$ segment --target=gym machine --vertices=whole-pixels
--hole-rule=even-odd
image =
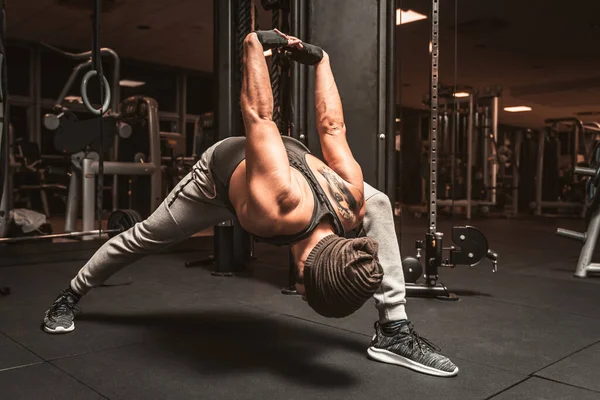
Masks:
[[[129,161],[112,161],[104,162],[104,175],[123,175],[150,176],[150,214],[158,207],[162,199],[161,192],[162,181],[160,147],[160,132],[157,102],[151,98],[143,96],[135,96],[125,100],[123,104],[135,103],[137,107],[142,107],[148,119],[147,128],[149,140],[149,159],[143,162]],[[99,172],[99,161],[91,158],[84,158],[82,163],[83,185],[83,215],[83,230],[91,230],[94,224],[95,197],[95,179]]]
[[[72,174],[69,196],[66,226],[68,232],[72,229],[77,215],[76,206],[80,180],[82,181],[83,223],[83,231],[92,231],[94,227],[96,204],[96,194],[101,201],[104,189],[103,178],[105,174],[116,175],[147,175],[151,177],[151,194],[150,205],[151,211],[157,208],[161,199],[161,183],[160,134],[157,102],[150,98],[136,96],[128,101],[143,105],[148,119],[149,147],[150,159],[143,163],[135,162],[104,161],[104,153],[114,146],[120,138],[128,138],[131,134],[131,127],[119,120],[119,101],[120,59],[114,50],[99,47],[102,10],[102,1],[94,0],[92,27],[92,51],[76,54],[65,52],[50,46],[45,46],[73,60],[86,60],[75,67],[57,102],[55,113],[45,116],[44,123],[47,128],[57,130],[54,140],[55,147],[74,155],[72,159],[75,170],[82,172]],[[81,80],[81,99],[87,111],[100,118],[80,121],[70,112],[62,107],[62,103],[79,73],[89,68]],[[88,88],[89,80],[96,75],[100,80],[100,89],[101,107],[96,109],[90,102]],[[101,58],[104,54],[113,58],[112,86],[103,75]],[[116,179],[113,179],[113,195],[117,192]],[[93,240],[92,236],[85,235],[82,240]],[[96,189],[96,177],[99,182]],[[103,204],[97,204],[100,209]]]
[[[406,257],[402,260],[406,283],[406,292],[409,296],[432,297],[443,299],[458,299],[443,284],[438,282],[438,270],[442,267],[448,267],[452,268],[458,265],[466,265],[473,266],[478,265],[485,257],[493,262],[493,271],[497,272],[497,261],[498,255],[489,249],[487,238],[482,232],[471,226],[453,226],[452,231],[452,238],[455,246],[443,247],[444,234],[437,231],[437,197],[438,161],[439,99],[438,95],[439,89],[439,0],[432,0],[431,21],[431,38],[430,117],[429,131],[430,135],[429,168],[429,191],[428,210],[429,222],[425,240],[416,240],[416,247],[417,251],[416,258]],[[444,250],[449,252],[448,258],[444,259]],[[416,283],[423,276],[424,284]]]
[[[134,96],[119,103],[120,58],[116,52],[108,48],[102,48],[99,53],[103,56],[109,56],[113,60],[112,77],[110,87],[107,79],[103,78],[106,89],[102,107],[97,110],[90,102],[87,88],[90,78],[95,76],[91,59],[92,51],[77,54],[66,52],[48,45],[44,46],[70,59],[85,61],[75,66],[56,103],[54,112],[44,116],[44,124],[47,129],[56,131],[53,143],[57,149],[71,154],[72,172],[70,180],[65,225],[65,232],[74,232],[78,212],[79,194],[82,189],[83,215],[83,230],[88,231],[93,229],[96,191],[95,184],[99,169],[99,154],[113,149],[111,157],[112,161],[103,162],[104,174],[113,175],[112,195],[113,209],[118,209],[117,195],[119,192],[117,175],[142,175],[151,177],[150,210],[155,210],[161,199],[161,184],[160,131],[158,115],[158,105],[154,99],[141,96]],[[150,159],[118,162],[120,140],[130,138],[132,134],[132,127],[126,120],[141,115],[148,119],[147,127]],[[81,95],[83,103],[87,110],[95,115],[101,115],[100,119],[79,120],[68,108],[62,105],[66,96],[70,91],[78,75],[87,69],[91,69],[84,75],[81,84]],[[99,146],[100,134],[104,135],[103,146]],[[92,236],[86,236],[83,240],[92,240]]]
[[[74,67],[53,108],[53,112],[46,114],[43,119],[45,128],[54,132],[54,145],[57,150],[63,153],[70,154],[71,162],[70,176],[65,219],[65,232],[74,232],[79,209],[83,160],[87,158],[98,160],[100,152],[108,151],[112,147],[110,139],[118,136],[127,138],[131,133],[131,127],[117,120],[118,116],[119,100],[120,58],[116,52],[108,48],[101,49],[101,55],[112,58],[112,78],[110,88],[105,78],[105,85],[109,87],[103,106],[104,113],[101,119],[80,120],[67,106],[63,105],[66,97],[70,92],[79,74],[89,70],[85,75],[88,81],[93,74],[91,57],[92,51],[80,53],[70,53],[49,45],[42,44],[48,49],[72,60],[85,60]],[[88,112],[92,107],[87,94],[87,84],[82,81],[81,98]],[[110,140],[104,140],[102,148],[99,146],[101,133]]]
[[[585,232],[579,232],[566,229],[558,228],[555,235],[581,242],[582,247],[575,271],[574,276],[580,278],[585,278],[591,275],[600,273],[600,263],[592,263],[592,260],[600,232],[600,197],[599,193],[600,183],[600,142],[596,142],[590,160],[589,167],[575,167],[573,173],[579,176],[588,177],[586,184],[586,203],[585,217],[587,228]]]
[[[538,140],[537,157],[535,199],[530,205],[535,216],[544,216],[544,210],[552,209],[559,210],[571,210],[581,215],[585,214],[584,199],[585,183],[575,171],[577,167],[581,165],[583,160],[593,157],[592,149],[600,128],[596,122],[585,122],[573,117],[546,119],[547,128],[539,132]],[[557,184],[557,190],[551,190],[552,200],[544,200],[544,167],[548,140],[553,140],[555,146],[557,169],[558,176],[552,178],[553,183]],[[562,165],[561,159],[564,152],[569,159],[569,167],[565,169]],[[566,145],[566,152],[561,148]],[[560,179],[562,186],[557,183]]]
[[[515,176],[508,173],[507,167],[512,166],[512,173],[517,174],[513,156],[520,148],[520,137],[516,134],[512,141],[507,133],[501,135],[499,131],[498,116],[498,105],[501,94],[501,88],[490,88],[482,92],[469,87],[458,88],[440,85],[438,96],[438,127],[439,141],[438,189],[437,205],[443,207],[459,207],[464,208],[466,219],[471,219],[474,209],[478,209],[482,215],[488,215],[490,208],[498,206],[498,191],[513,189],[506,197],[513,197],[512,213],[515,214],[518,192],[513,180],[507,185],[506,180]],[[422,168],[423,185],[426,189],[428,177],[427,168]],[[424,190],[422,194],[422,212],[426,212],[426,195]],[[430,106],[429,96],[425,105]]]

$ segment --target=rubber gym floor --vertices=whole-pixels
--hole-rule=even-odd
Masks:
[[[580,244],[553,236],[556,226],[580,230],[582,222],[574,220],[513,220],[491,219],[472,222],[487,235],[492,248],[500,254],[499,272],[493,275],[489,261],[479,266],[441,270],[441,281],[460,297],[459,302],[408,298],[408,313],[420,334],[441,347],[461,368],[457,378],[437,378],[369,360],[366,353],[377,315],[372,301],[349,318],[338,320],[320,318],[299,298],[279,294],[287,279],[287,249],[257,245],[258,260],[251,265],[252,278],[211,277],[208,267],[184,268],[184,262],[209,255],[213,238],[195,238],[168,252],[145,258],[111,278],[104,287],[96,288],[80,304],[84,312],[76,321],[76,331],[66,335],[47,335],[39,329],[44,311],[99,244],[87,242],[71,244],[12,246],[0,250],[0,286],[10,286],[13,293],[0,299],[0,399],[372,399],[600,399],[600,280],[572,278]],[[427,221],[403,219],[402,246],[404,255],[413,254],[414,240],[422,237]],[[449,221],[440,222],[440,228],[449,236]]]

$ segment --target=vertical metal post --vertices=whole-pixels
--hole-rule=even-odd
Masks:
[[[517,131],[514,138],[515,144],[515,149],[513,157],[512,166],[512,208],[513,216],[517,217],[518,213],[518,208],[519,204],[518,200],[519,190],[519,182],[520,160],[520,156],[523,138],[523,131]]]
[[[440,152],[445,153],[451,153],[451,145],[447,142],[451,139],[448,133],[449,119],[447,111],[447,105],[445,105],[443,115],[440,111],[439,134],[438,140],[440,144]]]
[[[299,128],[301,116],[299,112],[300,104],[300,88],[299,84],[300,74],[300,63],[291,63],[290,97],[292,116],[291,121],[291,136],[296,139],[300,138]],[[295,37],[302,38],[300,35],[300,29],[298,17],[299,11],[299,0],[291,0],[291,7],[290,17],[291,21],[291,35]]]
[[[486,193],[485,199],[490,202],[490,166],[489,157],[491,124],[490,117],[490,108],[489,104],[485,106],[483,113],[483,139],[481,144],[482,148],[482,164],[483,182]]]
[[[150,162],[155,166],[155,169],[151,176],[151,190],[150,213],[154,212],[158,207],[162,198],[161,192],[162,178],[160,148],[160,127],[158,113],[158,104],[154,99],[143,97],[147,105],[149,137]]]
[[[95,192],[95,174],[92,169],[93,160],[86,158],[83,161],[83,169],[82,173],[83,185],[83,193],[82,198],[84,199],[82,212],[83,226],[82,225],[83,231],[87,231],[94,230],[94,223],[95,219],[94,216],[96,199]],[[95,238],[91,236],[86,236],[81,240],[92,240]]]
[[[6,32],[5,1],[0,2],[0,238],[5,236],[10,216],[9,212],[11,208],[12,194],[12,189],[9,156],[9,134],[10,126],[8,106],[6,59],[6,50],[5,46]],[[0,288],[0,294],[4,295],[9,293],[8,288]]]
[[[387,53],[388,49],[386,44],[387,26],[386,20],[387,14],[386,0],[378,0],[378,65],[377,90],[378,94],[377,123],[377,152],[376,161],[377,165],[376,170],[376,188],[385,193],[385,181],[386,165],[385,161],[386,151],[386,136],[387,123],[386,116],[387,86],[386,82],[387,76],[386,72],[387,62]]]
[[[217,140],[222,140],[234,134],[234,110],[235,77],[236,65],[234,52],[237,47],[233,45],[235,36],[233,21],[233,0],[214,0],[214,69],[217,79],[216,102],[216,120]]]
[[[0,186],[0,238],[6,236],[10,219],[10,212],[12,209],[12,195],[13,187],[11,166],[9,145],[13,142],[12,133],[9,125],[9,121],[0,121]],[[6,99],[2,98],[6,94],[0,86],[0,116],[4,117],[4,112],[6,107],[5,103]],[[4,53],[0,57],[0,66],[4,61]],[[0,77],[1,80],[1,72]]]
[[[466,213],[466,217],[469,221],[471,219],[472,207],[472,184],[473,178],[472,174],[473,168],[473,136],[474,114],[474,100],[472,92],[469,96],[469,113],[467,131],[467,169],[466,173],[467,177],[466,182],[466,198],[467,202]]]
[[[573,146],[571,156],[571,168],[574,169],[578,164],[578,158],[580,143],[580,136],[585,144],[585,139],[584,137],[585,133],[583,129],[581,124],[574,124],[573,129],[572,127],[573,133],[573,137],[572,142]],[[575,175],[574,179],[576,180],[580,178]]]
[[[73,167],[71,173],[68,190],[68,198],[66,207],[65,220],[65,232],[71,232],[76,231],[76,222],[78,214],[78,208],[80,200],[79,194],[80,188],[81,172],[77,169]],[[118,176],[114,176],[113,179],[116,180]]]
[[[457,134],[457,122],[459,119],[456,109],[452,108],[450,112],[445,111],[450,108],[446,103],[442,106],[445,110],[443,114],[438,113],[439,122],[438,123],[438,154],[442,154],[446,158],[450,157],[451,165],[451,180],[453,185],[455,185],[455,180],[456,156],[455,158],[456,150],[455,145]],[[449,193],[445,184],[442,196],[444,197],[453,196],[453,192]],[[454,213],[454,206],[452,209],[452,213]],[[444,164],[447,162],[443,160]]]
[[[116,211],[119,207],[118,201],[119,195],[119,177],[114,175],[112,186],[112,211]],[[119,147],[120,139],[119,135],[115,135],[113,147],[112,157],[111,161],[118,161],[119,155]]]
[[[178,131],[184,137],[184,141],[187,145],[186,135],[187,136],[186,128],[187,128],[187,72],[181,72],[179,76],[178,83],[178,95],[177,104],[178,110],[179,127]],[[186,147],[185,154],[187,154],[188,149]]]
[[[432,0],[431,21],[431,42],[430,46],[431,56],[430,107],[430,124],[429,128],[430,132],[429,179],[429,202],[428,206],[429,214],[429,230],[430,234],[435,234],[437,230],[437,182],[438,168],[437,164],[438,108],[438,89],[439,47],[439,0]]]
[[[298,127],[299,139],[306,145],[308,145],[307,124],[307,115],[306,111],[308,90],[306,90],[307,86],[307,75],[308,71],[307,66],[303,64],[299,64],[298,75],[298,81],[297,83],[299,88],[298,99],[298,106],[296,111],[298,115]],[[299,31],[299,37],[306,41],[307,29],[307,7],[306,0],[297,0],[297,19]]]
[[[496,95],[492,99],[492,139],[494,142],[494,160],[492,161],[491,172],[491,201],[495,206],[497,199],[497,191],[496,187],[497,185],[498,165],[496,161],[496,145],[498,142],[498,121],[499,99]]]
[[[537,157],[537,162],[535,196],[535,210],[534,214],[537,216],[540,216],[542,212],[542,200],[543,178],[544,153],[545,149],[545,141],[546,133],[543,129],[539,134],[538,148]]]
[[[386,73],[387,86],[386,95],[386,121],[387,141],[386,146],[387,150],[386,161],[386,178],[385,191],[389,198],[393,207],[395,207],[396,199],[396,148],[395,144],[396,132],[395,127],[396,99],[396,79],[395,68],[396,58],[395,45],[396,15],[396,0],[387,0],[387,9],[385,22],[386,28],[386,46],[387,44]]]
[[[41,151],[43,152],[41,134],[41,78],[41,49],[37,46],[32,48],[30,66],[30,95],[33,101],[32,114],[30,117],[30,135],[29,140],[39,145]]]

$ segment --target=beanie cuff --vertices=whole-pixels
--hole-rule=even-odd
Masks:
[[[312,266],[318,254],[333,241],[340,238],[340,237],[334,234],[325,237],[319,241],[311,251],[309,255],[305,261],[305,266]]]

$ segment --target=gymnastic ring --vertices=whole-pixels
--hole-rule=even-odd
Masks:
[[[82,80],[81,87],[81,94],[82,100],[86,108],[92,113],[96,115],[101,115],[105,113],[110,107],[111,95],[110,87],[106,77],[103,76],[104,85],[105,89],[105,95],[103,104],[101,109],[96,109],[90,104],[87,89],[88,84],[91,77],[98,75],[98,72],[95,70],[89,70],[84,76]]]

